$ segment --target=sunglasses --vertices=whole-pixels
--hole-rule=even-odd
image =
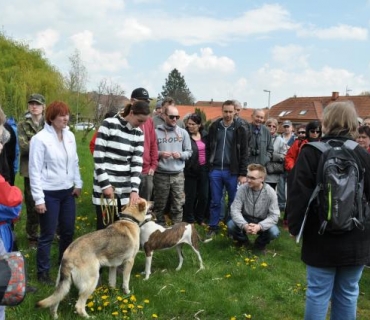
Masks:
[[[174,120],[174,119],[179,120],[180,118],[180,116],[178,115],[167,115],[169,119]]]
[[[276,126],[272,125],[267,125],[267,127],[276,128]]]
[[[309,132],[313,134],[314,133],[319,134],[322,132],[319,130],[309,130]]]
[[[305,134],[307,132],[303,131],[298,131],[298,134]]]

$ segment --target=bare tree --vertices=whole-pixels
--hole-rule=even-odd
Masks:
[[[65,78],[65,82],[69,92],[70,92],[70,96],[72,100],[70,103],[75,107],[73,108],[76,112],[76,124],[79,118],[79,113],[82,107],[80,99],[80,94],[86,92],[86,85],[88,77],[87,69],[84,65],[82,60],[81,55],[78,49],[75,49],[74,53],[69,57],[69,59],[71,66],[67,76]]]

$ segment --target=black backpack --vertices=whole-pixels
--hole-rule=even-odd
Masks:
[[[354,151],[358,144],[352,140],[348,140],[344,142],[337,140],[330,140],[326,142],[313,142],[305,144],[304,147],[314,147],[322,152],[318,165],[316,178],[317,184],[311,196],[306,210],[304,219],[299,236],[297,238],[297,242],[299,242],[311,203],[314,205],[318,213],[321,225],[318,233],[321,235],[325,232],[336,234],[347,232],[352,230],[356,227],[364,231],[364,220],[363,209],[365,205],[364,194],[364,170],[361,165],[361,163]]]

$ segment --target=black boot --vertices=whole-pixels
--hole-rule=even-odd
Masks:
[[[55,284],[54,281],[52,281],[49,275],[49,272],[47,271],[42,272],[38,273],[37,278],[38,276],[38,281],[41,283],[48,285],[53,285]]]

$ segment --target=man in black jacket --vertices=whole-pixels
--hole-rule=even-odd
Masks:
[[[210,172],[209,176],[210,180],[211,198],[210,209],[209,230],[206,237],[212,238],[218,231],[221,212],[221,202],[224,186],[228,194],[229,207],[234,200],[238,184],[243,184],[246,182],[247,166],[248,134],[241,122],[234,119],[235,109],[235,103],[231,100],[226,100],[222,106],[222,118],[217,120],[211,124],[209,131],[207,149],[207,159],[209,166]]]

